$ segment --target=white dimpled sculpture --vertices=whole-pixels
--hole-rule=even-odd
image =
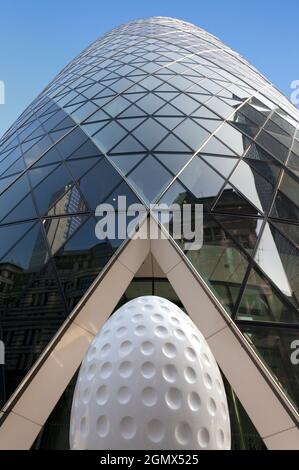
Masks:
[[[198,329],[184,312],[168,300],[148,295],[129,302],[113,314],[92,342],[81,367],[74,395],[71,415],[70,436],[71,449],[87,449],[102,450],[107,449],[180,449],[217,450],[230,449],[230,423],[225,390],[217,364],[207,343]]]

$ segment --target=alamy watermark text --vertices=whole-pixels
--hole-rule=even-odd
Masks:
[[[203,239],[203,206],[200,204],[184,204],[182,208],[179,204],[173,204],[169,206],[166,204],[151,204],[149,210],[155,219],[160,221],[166,231],[161,232],[158,228],[157,224],[150,223],[149,225],[143,224],[147,211],[143,205],[137,203],[127,206],[126,196],[118,196],[116,205],[104,203],[99,205],[96,209],[95,216],[101,218],[96,225],[95,232],[96,236],[99,240],[112,239],[124,240],[128,238],[151,239],[170,238],[170,232],[173,239],[178,239],[184,241],[184,249],[188,251],[193,250],[198,250],[202,247]]]

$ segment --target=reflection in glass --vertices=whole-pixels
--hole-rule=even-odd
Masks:
[[[95,234],[95,229],[97,221],[95,217],[90,217],[87,222],[83,223],[74,233],[61,249],[55,253],[54,260],[62,286],[69,310],[72,310],[85,292],[90,286],[96,277],[107,263],[121,242],[115,239],[112,243],[108,240],[100,241]],[[84,222],[82,218],[80,222]]]
[[[6,398],[12,393],[21,380],[31,367],[49,341],[63,322],[66,315],[64,304],[53,267],[49,259],[49,254],[45,242],[42,228],[38,222],[0,261],[0,289],[1,293],[0,314],[3,338],[6,348],[5,378]]]
[[[263,224],[263,219],[259,219],[252,217],[244,217],[229,215],[230,214],[222,215],[215,213],[214,217],[235,240],[249,253],[253,254],[252,253],[256,245],[261,228]]]
[[[128,180],[133,184],[137,191],[142,197],[145,202],[150,202],[154,201],[163,190],[170,183],[173,178],[171,174],[150,154],[146,159],[142,161],[138,167],[131,172],[128,176]]]
[[[274,187],[268,182],[249,165],[244,161],[240,161],[238,165],[230,178],[230,182],[255,206],[262,212],[267,212],[273,199]]]
[[[225,181],[210,167],[199,157],[197,155],[188,165],[184,170],[179,177],[180,180],[187,188],[193,195],[197,202],[204,201],[211,204],[219,192]]]
[[[266,224],[261,238],[259,242],[257,251],[255,256],[255,260],[263,270],[284,294],[291,299],[295,296],[294,301],[297,301],[297,305],[299,308],[299,251],[270,224]]]
[[[217,294],[219,299],[228,310],[232,313],[244,278],[247,270],[248,264],[247,260],[238,247],[229,236],[216,221],[212,216],[205,215],[204,219],[203,236],[203,247],[198,251],[190,251],[186,253],[187,256],[197,270],[209,283]]]

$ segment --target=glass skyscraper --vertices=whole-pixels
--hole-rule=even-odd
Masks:
[[[298,424],[299,396],[299,366],[291,362],[292,346],[299,336],[299,112],[272,84],[243,58],[210,34],[191,24],[171,18],[157,17],[129,22],[104,35],[75,58],[30,105],[0,140],[0,332],[6,351],[5,365],[1,366],[0,395],[4,413],[0,418],[0,428],[4,426],[10,414],[51,348],[64,333],[64,328],[73,311],[80,306],[93,283],[118,256],[126,242],[121,239],[100,241],[95,237],[96,207],[105,202],[115,205],[118,196],[126,196],[129,203],[142,203],[147,210],[152,203],[202,204],[204,213],[203,247],[197,251],[185,251],[184,240],[172,240],[172,244],[231,320],[241,339],[251,347],[284,398],[295,429]],[[187,307],[163,272],[152,269],[136,275],[119,300],[120,304],[139,295],[158,294]],[[262,442],[247,415],[231,388],[226,376],[235,448],[262,447]],[[72,382],[62,396],[47,423],[40,423],[43,430],[36,442],[37,447],[54,447],[59,445],[49,431],[56,419],[63,443],[67,438],[67,422],[72,391]]]

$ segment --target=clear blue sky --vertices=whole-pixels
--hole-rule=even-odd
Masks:
[[[0,29],[0,80],[4,81],[6,86],[6,104],[0,106],[0,131],[1,135],[25,108],[59,71],[83,49],[103,33],[120,24],[136,18],[161,15],[174,17],[191,22],[211,32],[244,56],[273,82],[285,95],[290,96],[290,82],[299,79],[299,0],[252,0],[248,1],[232,0],[110,0],[1,0],[0,13],[1,22]]]

